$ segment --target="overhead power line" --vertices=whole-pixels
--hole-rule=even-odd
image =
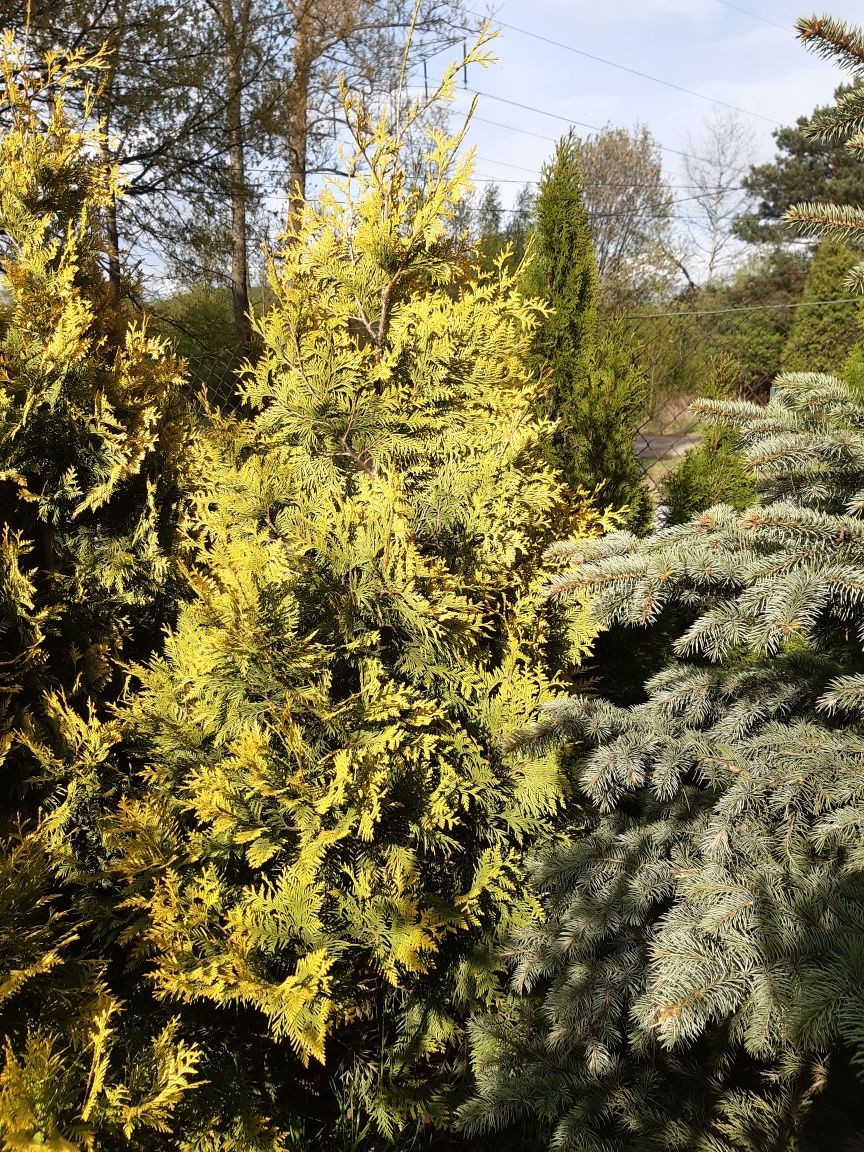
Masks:
[[[567,124],[571,128],[585,128],[592,132],[600,132],[605,129],[598,128],[596,124],[587,124],[582,120],[573,120],[568,116],[564,116],[559,112],[547,112],[545,108],[536,108],[529,104],[522,104],[520,100],[510,100],[505,96],[493,96],[493,92],[483,92],[476,88],[463,89],[475,96],[481,96],[486,100],[495,100],[499,104],[507,104],[512,108],[521,108],[523,112],[531,112],[537,116],[547,116],[552,120],[560,120],[562,124]],[[685,153],[660,143],[660,149],[665,152],[671,152],[676,156],[684,156]]]
[[[672,312],[636,313],[627,315],[625,319],[659,319],[675,317],[687,317],[710,316],[734,313],[742,313],[759,312],[769,310],[788,310],[806,307],[815,307],[855,303],[861,303],[861,297],[848,297],[850,298],[827,299],[812,301],[800,301],[789,303],[767,304],[723,308],[710,310],[685,310]]]
[[[597,126],[576,120],[562,114],[535,107],[514,100],[471,88],[464,88],[465,92],[527,111],[537,115],[542,115],[564,123],[571,127],[580,127],[589,131],[601,134],[606,130]],[[658,143],[658,148],[662,151],[684,158],[700,160],[707,163],[711,161],[707,158],[695,156],[689,153]],[[507,125],[500,125],[518,132],[524,131]],[[528,131],[528,135],[539,135]],[[481,120],[476,115],[474,119]],[[490,121],[482,121],[486,123],[493,123]]]
[[[536,178],[523,183],[535,183],[542,174],[536,170],[512,163],[478,155],[475,157],[482,164],[492,164],[509,168],[524,172]],[[713,188],[704,190],[693,184],[667,184],[668,188],[679,191],[700,192],[696,199],[703,199],[715,194],[718,190]],[[627,181],[617,182],[613,181],[591,182],[582,181],[581,187],[599,187],[638,188],[642,186],[639,182]],[[722,190],[730,192],[747,190],[743,185],[734,185]],[[519,183],[523,181],[500,178],[499,183]]]
[[[556,138],[552,137],[529,130],[486,118],[475,114],[472,118],[473,121],[479,122],[504,129],[508,131],[530,136],[555,144],[557,142]]]
[[[501,27],[591,60],[702,100],[767,122],[777,126],[778,122],[767,116],[715,98],[670,81],[594,54],[549,37],[509,23],[496,18],[494,22]],[[480,16],[476,11],[471,15]]]
[[[574,127],[581,127],[593,132],[602,132],[603,130],[597,126],[575,120],[561,114],[552,112],[532,106],[510,99],[498,96],[468,87],[465,91],[483,98],[489,99],[539,115],[554,119]]]
[[[765,24],[782,30],[786,32],[792,31],[791,26],[784,25],[764,17],[758,14],[743,8],[726,0],[715,0],[716,3],[750,17]]]
[[[539,180],[521,180],[510,178],[500,178],[479,174],[472,177],[474,183],[492,184],[496,185],[503,184],[519,184],[523,186],[539,184]],[[709,198],[710,194],[700,193],[695,195],[671,198],[669,202],[673,206],[680,203],[698,201],[704,201]],[[583,187],[596,188],[626,188],[636,189],[639,185],[608,182],[582,185]],[[731,192],[744,190],[739,186],[734,186],[725,191]],[[636,213],[623,211],[622,215],[629,217]],[[687,186],[678,186],[683,188]]]
[[[493,159],[477,155],[476,159],[482,163],[490,163],[520,171],[527,173],[532,176],[539,177],[540,173],[535,169],[512,163]]]
[[[564,115],[471,88],[464,88],[459,91],[509,105],[531,113],[555,119],[572,127],[584,128],[591,132],[602,134],[606,129],[570,118]],[[490,119],[474,112],[471,118],[472,122],[482,123],[512,132],[557,144],[560,138],[553,137],[508,123]],[[702,157],[673,148],[658,142],[659,150],[684,158],[688,158],[707,163],[713,162],[707,157]]]
[[[493,120],[474,114],[472,120],[519,134],[529,136],[556,144],[559,138],[552,137],[511,124]],[[524,110],[535,111],[543,115],[554,116],[573,126],[586,127],[595,132],[601,133],[606,130],[569,120],[563,116],[538,109],[531,109],[524,105],[516,105]],[[660,150],[706,163],[711,163],[710,158],[697,156],[657,143]],[[493,99],[504,99],[496,97],[489,96]]]
[[[612,211],[604,211],[585,208],[585,217],[588,222],[599,220],[634,220],[639,222],[646,221],[665,221],[670,224],[683,223],[698,224],[704,222],[698,217],[679,216],[672,213],[671,209],[676,205],[696,198],[686,198],[680,201],[674,201],[670,206],[670,211],[657,213],[640,210],[617,209]],[[514,207],[507,208],[499,207],[498,212],[516,215],[520,214],[521,209]],[[468,205],[467,210],[470,214],[481,215],[483,210],[481,205]]]

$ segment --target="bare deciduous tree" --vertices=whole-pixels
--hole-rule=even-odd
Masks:
[[[733,233],[733,221],[742,211],[749,197],[742,184],[755,155],[755,137],[749,124],[733,111],[717,108],[710,113],[699,138],[688,137],[683,167],[687,185],[687,209],[683,228],[688,250],[686,259],[694,276],[709,284],[730,270],[743,246]]]

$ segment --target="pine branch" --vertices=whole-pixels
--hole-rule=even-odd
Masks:
[[[799,38],[811,51],[842,66],[856,71],[864,66],[864,31],[857,26],[825,16],[815,17],[801,18],[796,21],[796,28]]]

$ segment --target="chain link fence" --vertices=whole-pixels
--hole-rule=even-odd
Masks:
[[[719,307],[647,311],[620,318],[621,329],[645,381],[644,417],[635,432],[634,448],[650,488],[657,495],[665,478],[701,440],[700,424],[691,404],[704,396],[740,399],[762,404],[768,401],[772,384],[779,372],[805,370],[840,372],[859,336],[858,302],[845,298]],[[807,320],[808,333],[797,329],[794,343],[805,351],[797,362],[789,337],[798,313]]]
[[[212,408],[226,412],[239,410],[242,406],[239,391],[240,379],[245,366],[249,361],[247,356],[228,348],[217,353],[204,354],[189,363],[189,376],[196,400],[202,411]]]

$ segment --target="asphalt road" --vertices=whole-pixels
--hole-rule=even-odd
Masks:
[[[699,433],[689,433],[655,434],[638,433],[634,442],[634,449],[637,456],[643,459],[655,460],[672,458],[677,459],[683,456],[688,449],[697,445],[700,440]]]

